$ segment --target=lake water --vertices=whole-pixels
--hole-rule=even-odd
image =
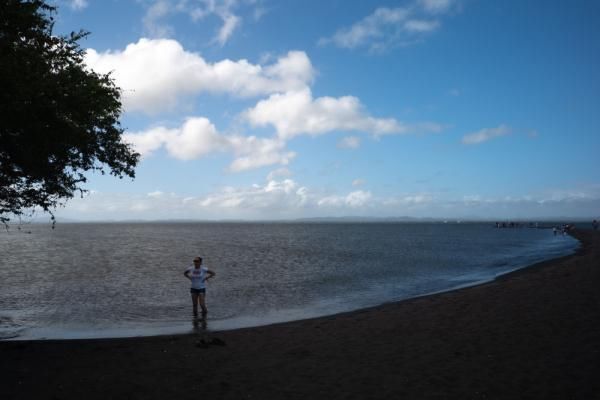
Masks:
[[[0,233],[0,338],[26,339],[116,337],[188,332],[192,330],[189,282],[182,274],[196,254],[204,257],[204,264],[218,275],[208,283],[207,302],[209,308],[208,329],[217,330],[252,326],[338,313],[478,283],[536,262],[574,252],[580,243],[569,236],[554,236],[551,230],[526,228],[496,229],[490,224],[388,223],[61,223],[53,231],[49,226],[32,224]]]

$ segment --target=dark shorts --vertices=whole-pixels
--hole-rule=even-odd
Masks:
[[[190,288],[190,293],[193,294],[203,294],[207,291],[206,290],[205,288],[200,289]]]

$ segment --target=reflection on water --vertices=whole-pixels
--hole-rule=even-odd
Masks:
[[[204,336],[206,334],[207,330],[207,322],[206,318],[193,318],[192,321],[192,327],[193,325],[192,333],[196,334],[200,336]]]

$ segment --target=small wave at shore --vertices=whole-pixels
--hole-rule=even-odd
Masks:
[[[523,229],[518,231],[496,230],[484,225],[456,227],[390,225],[312,226],[298,225],[280,227],[226,226],[219,237],[214,225],[202,243],[179,243],[182,252],[190,247],[203,248],[212,256],[212,265],[218,265],[218,283],[210,286],[208,299],[211,312],[208,322],[208,330],[233,329],[322,316],[374,306],[385,303],[471,286],[491,280],[498,276],[541,261],[573,253],[580,244],[569,236],[551,236],[548,231]],[[180,276],[182,268],[164,268],[166,262],[158,261],[139,269],[121,268],[149,248],[161,248],[151,239],[156,230],[134,229],[139,236],[122,238],[130,245],[143,239],[150,242],[132,254],[98,240],[98,234],[90,236],[88,256],[107,263],[96,268],[94,272],[103,274],[102,285],[90,287],[70,277],[78,263],[66,262],[64,254],[52,265],[50,278],[40,283],[48,301],[40,304],[31,301],[19,291],[19,283],[25,294],[32,289],[27,280],[19,281],[14,275],[5,275],[17,282],[0,296],[0,340],[100,338],[161,335],[192,332],[197,328],[190,321],[186,284]],[[189,229],[193,228],[196,234],[203,227],[166,226],[175,230],[178,238],[189,237]],[[114,233],[115,226],[106,226],[99,232],[108,236]],[[67,249],[70,257],[79,257],[81,245],[75,249]],[[164,241],[165,227],[157,227],[163,230],[155,239]],[[238,260],[250,260],[251,270]],[[82,232],[77,230],[68,234],[67,239]],[[172,249],[164,255],[168,258],[173,256]]]

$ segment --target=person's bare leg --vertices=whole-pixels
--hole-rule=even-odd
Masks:
[[[200,293],[198,297],[199,302],[202,312],[202,316],[205,317],[206,317],[207,313],[207,310],[205,302],[205,295],[204,293]]]
[[[198,315],[198,306],[199,294],[195,293],[191,293],[191,295],[193,306],[193,314],[196,318]]]

